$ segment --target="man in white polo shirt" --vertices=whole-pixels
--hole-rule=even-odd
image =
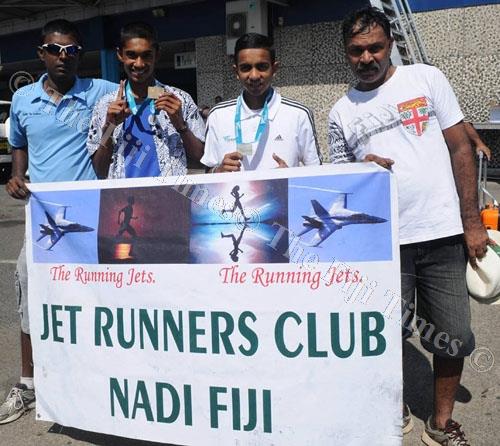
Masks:
[[[282,97],[271,85],[278,66],[270,39],[260,34],[250,33],[243,36],[236,41],[233,69],[243,88],[242,94],[236,99],[220,103],[211,110],[207,123],[207,131],[204,154],[200,161],[213,172],[230,172],[281,167],[296,167],[301,163],[305,165],[320,165],[321,160],[312,113],[307,107],[295,101]]]

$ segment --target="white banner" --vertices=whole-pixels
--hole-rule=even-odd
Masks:
[[[27,212],[27,227],[30,323],[34,353],[37,418],[86,430],[132,438],[186,445],[401,445],[402,395],[399,256],[396,192],[392,174],[370,164],[342,165],[227,174],[112,181],[34,184]]]

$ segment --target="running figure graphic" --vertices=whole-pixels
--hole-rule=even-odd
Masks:
[[[235,201],[232,209],[227,209],[229,210],[223,209],[222,211],[222,215],[223,215],[227,212],[231,212],[233,215],[237,208],[238,209],[239,209],[245,221],[251,220],[245,216],[244,210],[240,200],[244,195],[244,193],[241,194],[239,193],[240,187],[237,185],[232,188],[231,194],[235,199]]]
[[[242,229],[238,238],[235,237],[234,234],[223,234],[221,231],[221,238],[232,238],[233,245],[233,249],[230,251],[229,255],[233,262],[238,262],[239,258],[239,253],[243,253],[243,251],[239,248],[244,232],[248,226],[249,225],[245,224]]]
[[[133,206],[135,202],[134,196],[129,196],[127,200],[128,205],[123,208],[119,211],[118,218],[118,223],[120,226],[117,236],[117,238],[121,237],[124,232],[128,232],[134,240],[137,236],[137,234],[131,223],[130,225],[131,220],[139,219],[133,216]],[[123,212],[123,220],[120,219]]]

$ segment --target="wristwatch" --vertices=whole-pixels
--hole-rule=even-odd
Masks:
[[[175,130],[180,134],[183,134],[188,131],[188,127],[184,121],[184,124],[178,129]]]

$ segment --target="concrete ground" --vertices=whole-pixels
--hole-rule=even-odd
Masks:
[[[454,417],[463,424],[473,446],[495,446],[499,444],[498,435],[500,424],[500,306],[482,306],[472,300],[473,326],[476,336],[477,350],[465,363],[462,385],[458,394]],[[13,294],[13,278],[16,259],[22,243],[24,227],[24,212],[23,203],[10,199],[0,185],[0,328],[0,399],[5,396],[18,379],[20,366],[19,349],[19,326]],[[15,422],[0,426],[0,446],[39,446],[88,445],[115,446],[146,446],[159,444],[108,436],[64,427],[50,423],[35,421],[34,410]],[[405,398],[414,414],[415,428],[403,441],[404,446],[422,445],[420,438],[424,421],[432,411],[432,373],[430,357],[420,346],[417,338],[412,338],[405,359]],[[489,188],[500,201],[500,184],[490,183]]]

